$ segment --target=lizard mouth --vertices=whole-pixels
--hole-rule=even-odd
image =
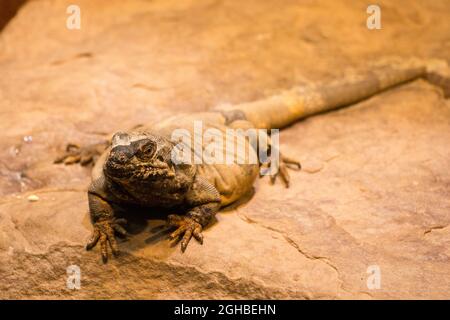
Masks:
[[[162,178],[170,178],[175,176],[175,173],[170,170],[169,168],[165,167],[146,165],[132,165],[117,164],[111,161],[106,163],[104,171],[107,176],[116,180],[127,180],[137,182],[150,182]]]
[[[160,178],[169,178],[175,176],[175,173],[166,165],[160,165],[162,166],[156,165],[156,166],[152,164],[153,165],[142,165],[135,167],[133,171],[133,175],[132,175],[134,179],[144,181],[149,181],[154,180]]]
[[[117,179],[123,179],[130,178],[132,175],[133,170],[127,165],[122,163],[118,163],[110,159],[108,159],[105,164],[104,169],[104,173],[109,177]]]

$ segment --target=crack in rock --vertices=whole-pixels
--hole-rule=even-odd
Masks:
[[[450,225],[441,225],[437,226],[431,227],[425,230],[423,234],[424,236],[430,233],[434,230],[442,230],[448,227]]]
[[[252,219],[241,213],[237,213],[238,217],[243,221],[247,223],[259,225],[262,228],[275,232],[281,235],[286,242],[309,260],[318,260],[326,264],[336,272],[337,279],[339,283],[339,289],[344,291],[348,293],[352,293],[344,288],[344,282],[337,267],[331,263],[330,259],[326,257],[319,256],[308,253],[302,249],[300,247],[295,241],[282,231],[266,225],[260,223]]]

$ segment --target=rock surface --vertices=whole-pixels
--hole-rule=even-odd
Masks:
[[[83,248],[91,229],[87,213],[86,191],[90,173],[86,167],[53,165],[52,161],[68,141],[84,144],[100,141],[110,133],[181,111],[199,111],[218,104],[250,101],[295,85],[341,74],[347,69],[384,55],[416,55],[422,57],[450,58],[450,4],[446,1],[382,1],[382,30],[369,31],[365,26],[367,1],[282,1],[201,1],[158,1],[80,0],[82,30],[68,30],[65,26],[69,1],[38,0],[26,3],[0,34],[0,147],[0,298],[303,298],[307,299],[378,298],[450,298],[450,104],[438,89],[421,80],[388,91],[349,108],[317,116],[298,123],[281,132],[281,143],[286,153],[303,161],[307,170],[292,174],[292,187],[286,191],[280,183],[271,187],[265,179],[257,181],[252,199],[219,213],[215,222],[204,232],[205,240],[203,247],[194,242],[183,255],[177,247],[171,247],[161,226],[163,221],[138,216],[130,221],[129,230],[135,236],[120,244],[124,254],[102,266],[97,250],[86,252]],[[81,271],[81,289],[72,291],[66,287],[68,266],[77,264]],[[369,289],[370,271],[380,268],[381,288]]]

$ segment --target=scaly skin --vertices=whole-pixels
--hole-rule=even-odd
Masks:
[[[194,121],[202,121],[203,131],[213,128],[224,135],[227,128],[235,129],[264,128],[282,128],[304,117],[341,107],[364,99],[393,86],[421,77],[442,86],[446,95],[450,92],[448,67],[438,68],[442,62],[425,63],[417,59],[392,62],[375,67],[363,75],[351,75],[332,82],[303,88],[295,88],[263,100],[226,107],[204,113],[176,115],[156,124],[144,126],[135,131],[116,133],[111,142],[95,164],[88,193],[90,213],[94,231],[86,247],[90,251],[99,241],[103,262],[108,260],[108,242],[114,255],[119,252],[114,233],[126,235],[123,225],[126,221],[117,218],[116,207],[125,208],[130,205],[152,208],[165,208],[177,213],[168,216],[167,225],[177,229],[170,235],[174,241],[181,240],[181,250],[185,250],[192,237],[203,244],[202,232],[220,208],[234,202],[248,193],[259,173],[259,164],[177,164],[172,161],[171,155],[176,143],[170,139],[175,129],[184,128],[195,139]],[[54,162],[69,164],[80,162],[84,165],[93,162],[99,155],[105,143],[83,148],[69,144],[66,153]],[[290,182],[287,168],[300,169],[300,163],[281,154],[280,160],[271,167],[271,182],[279,175],[288,188]],[[244,137],[250,146],[247,152],[257,152],[248,137]],[[208,144],[203,141],[202,150]],[[196,153],[193,146],[190,151]]]

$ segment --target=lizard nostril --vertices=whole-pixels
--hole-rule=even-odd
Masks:
[[[124,153],[120,153],[117,155],[117,159],[121,162],[125,162],[127,159],[126,155]]]
[[[128,161],[129,157],[126,151],[122,150],[116,150],[111,153],[111,157],[114,162],[122,163],[126,163]]]

